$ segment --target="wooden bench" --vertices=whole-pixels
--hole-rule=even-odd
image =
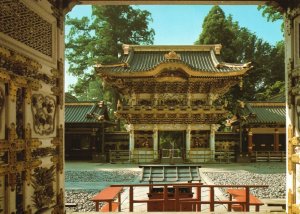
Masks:
[[[118,207],[118,211],[121,211],[121,191],[124,189],[121,187],[108,187],[104,189],[92,198],[91,200],[95,202],[96,210],[97,211],[99,211],[99,202],[105,202],[107,203],[103,206],[102,206],[100,211],[103,212],[112,212],[117,210]],[[118,202],[114,202],[117,196],[118,197]]]
[[[75,203],[65,203],[65,207],[71,208],[72,207],[77,207],[77,204]]]
[[[246,199],[246,190],[244,189],[227,189],[227,193],[228,193],[230,197],[230,201],[234,201],[233,200],[237,202],[244,202],[244,204],[238,204],[240,203],[230,205],[229,203],[228,207],[228,211],[231,211],[232,208],[235,211],[246,211],[246,203],[245,205]],[[260,206],[263,205],[264,205],[264,203],[253,195],[249,193],[249,205],[251,205],[255,206],[255,211],[258,212],[259,212]]]

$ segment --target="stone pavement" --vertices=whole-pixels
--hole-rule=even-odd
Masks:
[[[115,170],[122,169],[138,171],[141,170],[138,165],[130,164],[110,164],[88,163],[74,163],[66,163],[66,170],[79,170],[83,169],[96,170],[104,170],[102,169],[111,170]],[[230,169],[235,171],[240,170],[242,171],[246,169],[253,170],[258,166],[252,165],[252,166],[233,164],[221,164],[216,165],[206,165],[200,169],[200,173],[202,181],[201,182],[205,184],[214,184],[203,172],[215,172],[222,171]],[[150,191],[147,187],[136,187],[134,190],[134,199],[148,199],[147,193]],[[121,205],[122,210],[121,211],[125,213],[129,212],[129,190],[127,187],[121,196],[122,200]],[[147,204],[135,203],[134,206],[134,213],[147,212]],[[227,206],[223,205],[215,205],[215,213],[227,213]],[[220,189],[215,189],[215,199],[226,200],[226,198]],[[271,209],[266,206],[261,206],[261,213],[268,213],[272,210],[281,210],[278,206]],[[209,190],[203,189],[201,194],[202,200],[209,200]],[[209,205],[201,205],[202,212],[209,213]],[[116,183],[107,182],[100,184],[103,186],[108,186],[112,184],[118,184]],[[132,183],[139,184],[139,177]],[[66,188],[70,188],[70,185],[66,184]],[[251,207],[250,213],[255,210]],[[286,213],[284,212],[271,212],[274,213]],[[85,212],[76,212],[76,214],[83,213]],[[66,213],[74,213],[70,211]],[[193,190],[194,194],[197,191]],[[97,213],[95,212],[87,212],[90,213]],[[188,211],[184,213],[189,213]],[[277,167],[278,170],[278,164]]]

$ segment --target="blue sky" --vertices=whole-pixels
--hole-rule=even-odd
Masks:
[[[140,6],[134,6],[149,11],[152,15],[153,21],[149,26],[155,30],[154,44],[159,45],[192,45],[197,39],[202,29],[202,24],[205,17],[208,13],[212,6],[204,5],[144,5]],[[230,13],[234,21],[238,21],[239,25],[248,29],[259,37],[273,45],[277,42],[283,39],[283,35],[280,29],[282,21],[273,22],[267,22],[266,18],[262,17],[261,12],[257,10],[257,6],[234,6],[221,6],[227,17]],[[69,16],[74,17],[90,16],[91,12],[91,6],[86,6],[78,5],[69,13]],[[69,84],[76,82],[76,78],[66,74],[65,91]],[[66,62],[66,69],[68,68],[68,64]]]

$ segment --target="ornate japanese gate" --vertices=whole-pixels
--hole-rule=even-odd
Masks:
[[[155,0],[130,1],[114,0],[41,0],[37,1],[25,0],[2,0],[0,6],[0,187],[0,213],[33,213],[37,211],[43,211],[47,213],[63,213],[64,205],[64,177],[63,170],[64,154],[63,144],[64,116],[63,112],[64,54],[64,16],[76,3],[93,4],[182,4],[260,4],[264,2],[273,2],[285,15],[286,66],[287,98],[288,159],[287,176],[288,208],[289,213],[300,213],[298,188],[299,184],[300,142],[299,138],[300,98],[300,2],[296,0],[253,1],[249,0],[210,0]],[[37,197],[43,198],[44,203],[38,202]],[[44,189],[46,193],[41,194],[40,189]],[[43,183],[46,178],[47,184]]]

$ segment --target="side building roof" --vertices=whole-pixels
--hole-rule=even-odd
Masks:
[[[103,122],[110,123],[107,108],[102,101],[100,102],[73,102],[65,103],[65,123],[70,125],[73,124],[99,124]]]
[[[275,124],[284,126],[286,121],[286,108],[285,103],[281,102],[247,102],[244,107],[244,108],[239,109],[241,110],[241,117],[245,117],[246,122],[249,124],[256,125],[254,124],[260,125],[264,124],[269,125],[273,125]]]

